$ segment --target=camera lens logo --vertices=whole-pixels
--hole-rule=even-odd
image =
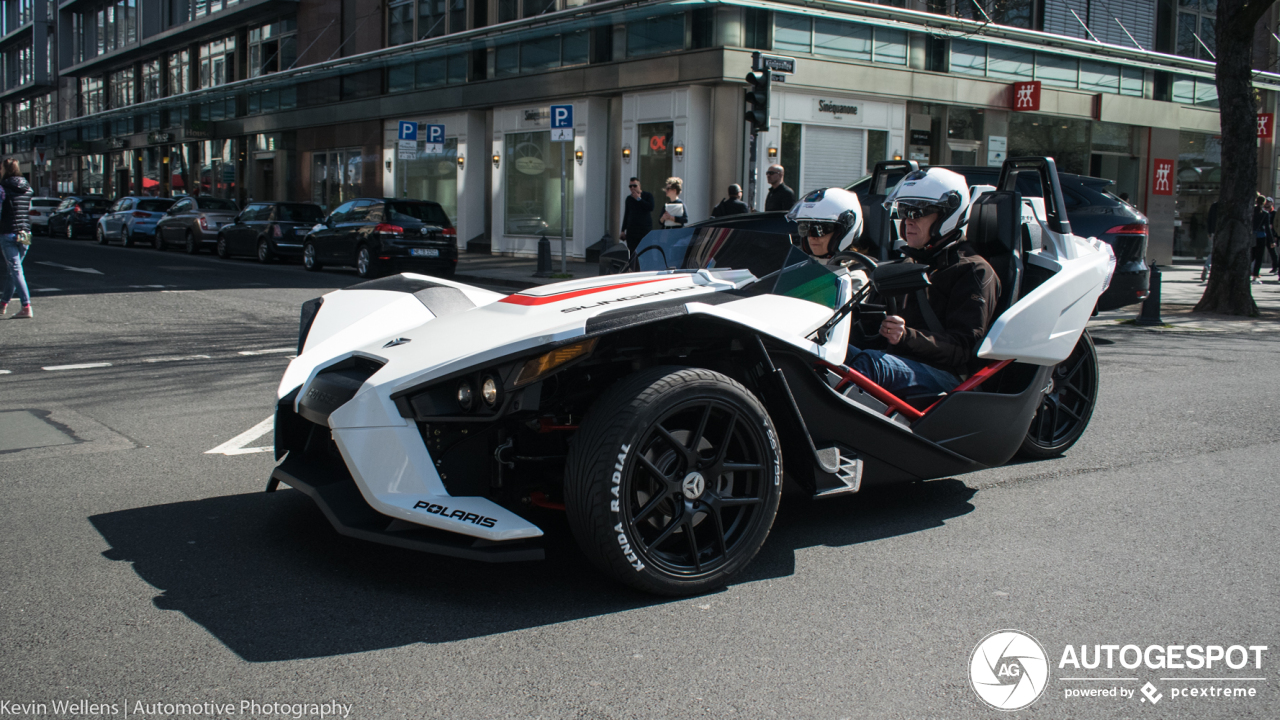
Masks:
[[[975,648],[971,656],[969,669],[971,684],[976,694],[988,705],[998,710],[1011,711],[1027,707],[1038,699],[1047,685],[1049,670],[1047,655],[1040,643],[1030,636],[1017,630],[1000,630],[985,637]]]

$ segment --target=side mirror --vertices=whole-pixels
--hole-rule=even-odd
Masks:
[[[877,293],[883,295],[899,295],[911,293],[928,287],[931,283],[927,275],[927,267],[923,265],[914,263],[879,264],[870,274],[870,282]]]
[[[631,255],[629,248],[626,243],[620,241],[601,253],[599,259],[599,274],[604,275],[618,274],[625,268],[629,262]]]

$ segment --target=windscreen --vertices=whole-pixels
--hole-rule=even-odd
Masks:
[[[78,202],[83,209],[96,212],[106,210],[110,204],[108,201],[100,199],[83,199]]]
[[[300,222],[317,223],[322,221],[324,217],[323,211],[317,205],[298,204],[300,205],[281,205],[277,207],[277,217],[280,222]]]
[[[647,271],[674,269],[746,269],[759,278],[781,269],[789,253],[793,248],[789,236],[785,235],[730,228],[704,227],[654,231],[645,236],[637,248],[638,270]]]
[[[451,226],[448,217],[440,206],[432,203],[393,202],[389,203],[390,215],[389,222],[411,222],[416,221],[446,227]]]
[[[42,200],[38,199],[32,201],[32,207],[55,207],[61,204],[61,201],[55,199],[47,200]]]
[[[202,210],[229,211],[237,211],[239,206],[233,201],[220,198],[208,197],[202,196],[197,199],[198,208]]]
[[[158,212],[163,212],[173,205],[174,201],[171,199],[146,199],[138,201],[136,209],[141,211]]]

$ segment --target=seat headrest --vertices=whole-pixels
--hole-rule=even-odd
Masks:
[[[1001,191],[991,190],[982,193],[972,205],[967,230],[966,239],[974,248],[977,253],[985,257],[1014,253],[1019,249],[1022,199],[1020,193],[1013,191]]]

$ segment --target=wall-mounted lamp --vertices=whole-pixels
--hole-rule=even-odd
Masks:
[[[892,158],[896,161],[902,161],[903,157],[900,150],[895,150]]]
[[[684,153],[684,148],[682,144],[677,144],[674,148],[674,155],[677,160],[682,160]]]
[[[575,155],[576,162],[581,166],[584,162],[584,153],[583,149],[579,148],[575,150]]]
[[[390,172],[392,171],[392,161],[390,160],[386,160],[385,162],[385,166],[387,171]]]
[[[632,148],[628,145],[624,145],[622,149],[622,155],[624,162],[629,162],[631,158],[632,152]]]
[[[460,155],[457,158],[457,165],[459,170],[463,170],[465,165],[465,157]]]
[[[776,160],[778,156],[778,148],[774,146],[767,147],[767,155],[769,160]]]
[[[499,168],[500,164],[500,155],[495,153],[492,157],[492,163],[495,170]]]

